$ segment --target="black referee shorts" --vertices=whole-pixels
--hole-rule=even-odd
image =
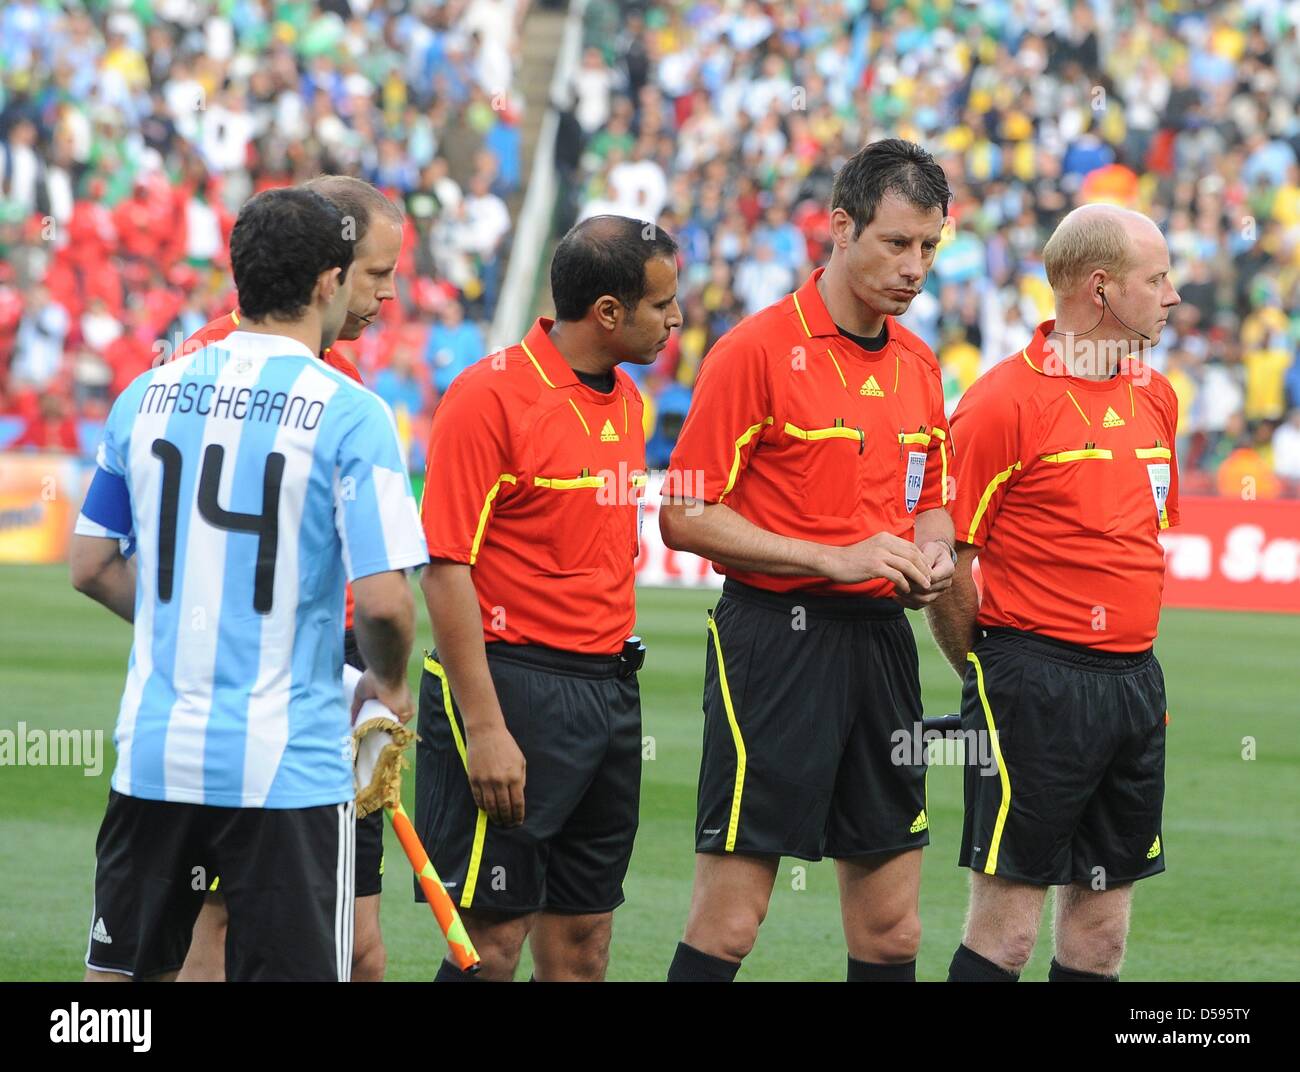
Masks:
[[[641,721],[637,678],[619,678],[619,657],[572,654],[532,645],[487,644],[488,664],[505,722],[526,760],[525,819],[520,827],[506,829],[491,822],[474,803],[466,775],[464,724],[436,655],[426,657],[419,698],[415,826],[449,894],[461,908],[523,914],[541,910],[569,914],[604,913],[619,906],[637,827],[641,772]],[[415,899],[424,900],[417,881]]]
[[[959,865],[1015,881],[1041,885],[1084,883],[1099,888],[1149,877],[1165,870],[1162,830],[1167,703],[1162,669],[1151,650],[1136,654],[1106,653],[1016,629],[989,629],[969,656],[962,697],[962,731],[968,743],[975,741],[992,760],[982,766],[968,762],[965,772],[965,819]]]
[[[205,893],[205,867],[218,867],[229,918],[226,971],[228,981],[348,981],[352,967],[354,802],[295,809],[231,808],[140,799],[111,791],[96,845],[95,893],[86,963],[90,968],[144,979],[180,969],[189,948],[193,927]]]
[[[913,849],[929,844],[924,761],[916,761],[920,749],[896,747],[902,738],[910,742],[922,715],[917,651],[910,625],[900,605],[892,600],[771,593],[729,579],[709,620],[703,705],[705,718],[697,813],[696,852],[789,855],[808,860],[857,857]]]

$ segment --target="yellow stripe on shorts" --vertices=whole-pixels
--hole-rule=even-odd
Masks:
[[[1004,763],[993,715],[986,693],[982,665],[974,652],[969,652],[966,659],[975,665],[978,692],[985,715],[994,757],[998,767],[1002,796],[985,864],[983,869],[986,874],[995,875],[1000,842],[1011,801],[1012,792],[1008,772]]]
[[[737,756],[736,770],[731,811],[728,825],[725,851],[733,853],[737,836],[747,759],[745,744],[736,718],[729,688],[719,634],[714,620],[711,614],[706,621],[713,640],[717,661],[720,686]]]
[[[460,908],[471,908],[481,863],[487,823],[486,811],[479,807],[477,816],[470,860],[465,883],[459,903]],[[424,668],[436,676],[441,684],[444,706],[458,752],[467,773],[466,748],[454,716],[451,690],[444,668],[430,655],[425,655]]]

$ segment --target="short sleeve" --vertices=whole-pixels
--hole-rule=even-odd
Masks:
[[[487,535],[493,514],[502,496],[507,495],[517,484],[519,470],[513,459],[505,407],[502,399],[472,372],[460,376],[451,386],[435,414],[430,433],[426,479],[421,514],[429,557],[474,565]]]
[[[350,582],[373,574],[416,567],[427,561],[416,508],[391,412],[376,395],[358,392],[361,399],[357,419],[341,439],[336,460],[335,483],[336,527],[342,542],[345,571]]]
[[[663,494],[667,500],[690,499],[712,504],[723,502],[741,480],[748,461],[774,419],[766,363],[761,344],[734,331],[720,339],[703,361],[685,422],[671,457]]]
[[[1015,401],[997,384],[990,384],[987,375],[964,394],[953,415],[949,441],[960,466],[956,494],[950,505],[957,540],[978,547],[983,547],[1008,491],[1019,477],[1023,467],[1020,455],[1019,409]]]

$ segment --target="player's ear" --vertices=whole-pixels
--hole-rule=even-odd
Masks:
[[[832,210],[829,221],[831,237],[834,245],[842,249],[855,241],[855,225],[852,217],[843,207],[838,207]]]
[[[1107,280],[1103,272],[1099,270],[1090,274],[1086,291],[1091,302],[1100,306],[1106,296],[1105,291]]]
[[[593,312],[599,325],[607,330],[612,330],[616,328],[624,311],[622,304],[615,296],[606,294],[599,297],[593,304]]]

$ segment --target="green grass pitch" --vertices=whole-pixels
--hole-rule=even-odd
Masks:
[[[1165,669],[1171,714],[1164,836],[1169,871],[1138,886],[1125,977],[1131,980],[1296,979],[1295,931],[1300,904],[1300,617],[1167,610],[1157,649]],[[85,777],[80,768],[0,767],[0,980],[63,980],[80,978],[90,912],[94,842],[112,772],[111,735],[130,643],[130,628],[71,590],[63,567],[0,567],[1,728],[103,729],[109,754],[100,777]],[[641,679],[645,734],[654,738],[654,759],[645,761],[640,832],[626,885],[627,903],[617,913],[609,976],[616,980],[661,980],[680,934],[690,893],[695,786],[701,735],[700,701],[705,637],[704,611],[717,598],[710,592],[648,591],[640,593],[640,630],[650,650]],[[795,889],[794,860],[785,860],[779,873],[767,921],[740,979],[842,980],[845,961],[832,864],[808,865],[803,889]],[[925,854],[921,909],[924,932],[917,972],[922,980],[942,979],[962,929],[967,877],[955,865],[961,826],[960,767],[939,765],[928,777],[932,844]],[[392,980],[429,980],[445,947],[427,907],[412,902],[409,869],[390,829],[382,914]],[[915,615],[927,713],[955,711],[960,687]],[[1046,929],[1024,978],[1044,979],[1051,950]],[[1255,759],[1243,759],[1246,737],[1254,739]],[[428,644],[428,623],[421,622],[420,645]]]

